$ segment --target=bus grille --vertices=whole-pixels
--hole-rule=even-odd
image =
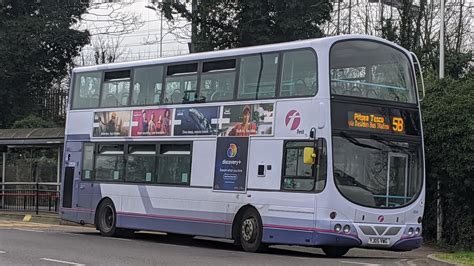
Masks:
[[[375,235],[382,236],[393,236],[398,234],[401,228],[402,227],[398,227],[378,226],[371,226],[366,225],[362,226],[359,226],[360,230],[366,235],[375,236]]]

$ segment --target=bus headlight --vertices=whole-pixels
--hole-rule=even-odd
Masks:
[[[418,236],[420,235],[421,231],[421,230],[418,226],[415,230],[415,235]]]
[[[413,236],[414,230],[411,226],[408,231],[408,236],[411,236],[409,237]]]
[[[343,232],[346,234],[347,234],[351,231],[351,227],[349,225],[345,225],[343,228]]]
[[[341,231],[342,227],[340,224],[336,224],[334,227],[335,232],[339,233]]]

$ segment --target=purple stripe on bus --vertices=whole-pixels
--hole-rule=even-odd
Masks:
[[[268,224],[264,224],[264,227],[279,229],[283,229],[301,231],[311,231],[327,233],[332,233],[340,235],[342,234],[336,232],[333,230],[325,229],[310,227],[300,227],[294,226],[280,225]],[[354,234],[345,234],[342,236],[351,236],[357,238],[358,238],[358,235]]]
[[[166,216],[168,215],[147,214],[136,213],[126,212],[118,212],[119,215],[127,216],[140,217],[148,218],[169,219],[173,220],[192,221],[200,222],[215,223],[230,224],[233,223],[228,221],[222,220],[215,220],[198,218],[190,217]]]

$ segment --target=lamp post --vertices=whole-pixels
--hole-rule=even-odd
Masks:
[[[163,55],[162,51],[163,51],[162,47],[163,43],[163,14],[162,10],[158,10],[155,6],[151,5],[147,5],[146,8],[153,10],[156,12],[160,12],[160,33],[159,50],[159,56],[162,57]]]
[[[439,43],[440,47],[439,56],[439,80],[444,79],[444,41],[444,0],[440,0],[441,5],[440,10],[441,14],[440,31],[440,38]],[[438,243],[441,241],[443,228],[442,227],[443,219],[443,215],[441,202],[440,187],[441,187],[439,177],[437,183],[437,193],[438,193],[436,202],[437,206],[436,211],[436,239]]]
[[[440,46],[440,50],[439,69],[439,79],[443,79],[444,77],[444,32],[444,8],[445,10],[444,4],[445,6],[444,0],[440,0],[441,4],[441,10],[440,38],[440,42],[439,40]]]

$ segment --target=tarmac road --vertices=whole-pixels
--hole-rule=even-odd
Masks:
[[[227,240],[217,240],[206,238],[195,238],[172,236],[160,233],[143,232],[137,233],[134,238],[112,238],[102,237],[94,228],[20,222],[4,220],[0,219],[0,265],[286,265],[404,265],[448,265],[427,258],[427,255],[437,251],[426,247],[411,252],[394,252],[373,250],[353,249],[344,257],[335,259],[325,257],[320,249],[315,248],[284,246],[271,246],[267,252],[258,254],[244,252]]]

